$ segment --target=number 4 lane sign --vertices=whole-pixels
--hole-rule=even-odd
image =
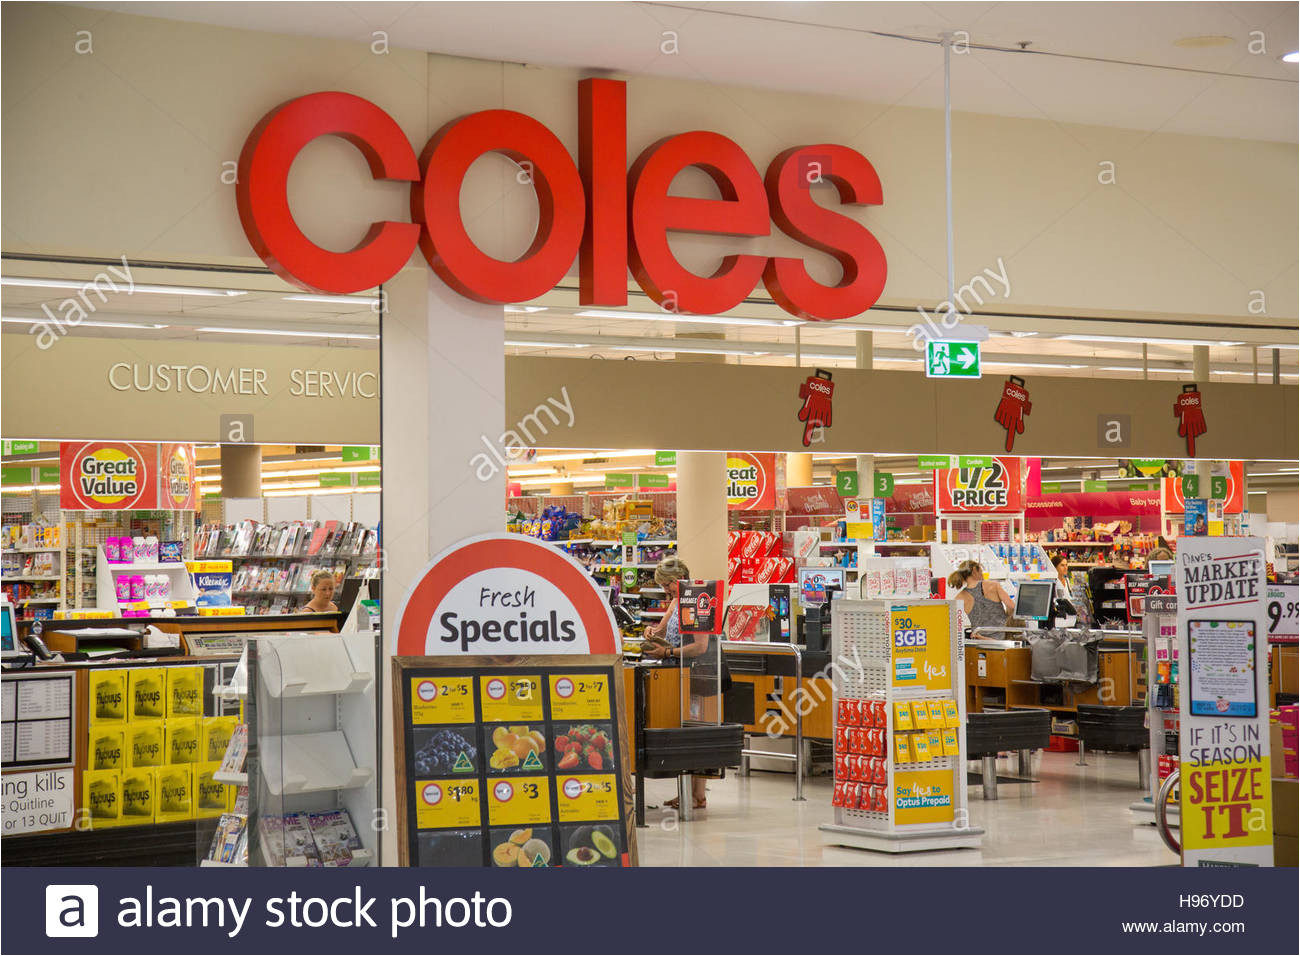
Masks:
[[[981,378],[979,343],[975,342],[937,341],[927,341],[926,362],[926,376],[933,378]]]

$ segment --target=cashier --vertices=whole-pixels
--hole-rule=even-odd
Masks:
[[[1071,584],[1069,578],[1069,557],[1063,552],[1058,552],[1052,559],[1053,566],[1058,575],[1058,588],[1063,595],[1069,595],[1071,591]]]
[[[338,607],[332,600],[336,587],[336,581],[334,572],[323,568],[314,571],[310,580],[312,597],[304,606],[304,611],[319,613],[338,613]]]

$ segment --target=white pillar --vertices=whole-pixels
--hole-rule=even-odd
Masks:
[[[860,497],[874,497],[874,456],[859,454],[856,459],[856,470],[858,471],[859,493]],[[857,369],[870,369],[874,368],[873,333],[869,331],[859,331],[855,334],[856,364]]]
[[[712,580],[725,580],[727,576],[727,505],[725,493],[725,452],[677,451],[677,480],[678,554],[686,564],[693,578]]]

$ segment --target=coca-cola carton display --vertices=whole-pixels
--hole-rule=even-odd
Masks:
[[[754,605],[732,605],[728,610],[724,628],[727,641],[745,641],[768,640],[768,628],[767,607]]]
[[[794,559],[790,558],[782,559],[782,535],[773,532],[758,531],[729,532],[729,556],[728,585],[752,583],[785,583],[793,580]],[[773,564],[771,559],[781,559],[783,563]]]

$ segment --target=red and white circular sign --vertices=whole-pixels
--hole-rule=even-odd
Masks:
[[[443,795],[442,787],[435,783],[430,783],[423,788],[421,794],[421,798],[427,805],[434,806],[440,803]]]
[[[558,696],[562,698],[567,699],[571,697],[574,691],[574,685],[572,680],[566,677],[556,681],[555,687],[555,691]]]
[[[495,798],[498,802],[505,803],[510,801],[514,795],[514,789],[512,784],[508,781],[503,780],[494,784],[493,792]]]
[[[498,678],[494,678],[487,683],[486,688],[486,692],[489,698],[498,701],[504,699],[506,692],[506,685],[504,681]]]
[[[418,683],[416,689],[418,698],[426,703],[434,701],[438,695],[438,691],[436,683],[430,680],[423,680]]]
[[[577,799],[583,793],[583,787],[581,782],[575,778],[570,777],[564,781],[562,787],[562,791],[567,798],[572,799]]]
[[[618,649],[617,629],[610,607],[583,567],[554,545],[518,534],[494,534],[465,539],[435,557],[398,608],[395,653],[402,656],[485,655],[615,654]]]

